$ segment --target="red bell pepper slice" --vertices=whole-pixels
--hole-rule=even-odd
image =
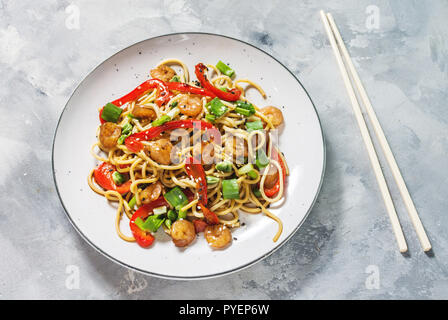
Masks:
[[[158,92],[158,96],[155,102],[159,107],[168,102],[171,98],[171,94],[165,82],[161,80],[157,79],[149,79],[144,82],[132,91],[124,96],[110,103],[120,107],[126,103],[137,99],[141,96],[147,91],[151,89],[157,88]]]
[[[187,159],[185,166],[185,169],[190,178],[194,180],[197,184],[198,191],[199,197],[199,202],[206,205],[208,200],[207,199],[207,185],[205,173],[204,169],[201,163],[196,160],[192,157]]]
[[[218,224],[219,222],[217,215],[206,207],[207,201],[207,186],[204,168],[201,163],[197,161],[192,157],[187,159],[185,166],[186,171],[190,178],[194,180],[197,183],[199,198],[198,206],[199,205],[201,209],[207,224],[213,225],[214,224]]]
[[[282,169],[283,182],[285,185],[286,179],[286,168],[284,163],[283,163],[282,159],[278,154],[277,150],[273,147],[272,154],[272,158],[277,161],[279,162],[280,166]],[[266,188],[265,187],[264,192],[266,196],[271,197],[278,193],[280,189],[280,176],[277,180],[275,185],[271,188]]]
[[[174,90],[178,91],[183,92],[200,95],[204,96],[208,96],[212,98],[217,97],[214,93],[210,91],[205,89],[192,86],[185,83],[175,82],[168,82],[166,84],[169,89],[170,90]]]
[[[191,119],[181,120],[171,121],[164,124],[160,126],[152,127],[144,131],[139,132],[131,135],[125,140],[125,144],[128,149],[133,152],[138,152],[144,148],[143,144],[139,141],[147,141],[156,137],[163,132],[168,130],[172,130],[180,128],[195,128],[203,130],[205,129],[210,130],[215,133],[213,138],[218,139],[218,143],[220,143],[221,139],[219,132],[210,122],[202,121]]]
[[[198,233],[203,232],[207,226],[208,224],[204,220],[198,219],[194,219],[193,222],[195,228],[195,232]]]
[[[199,205],[201,209],[207,224],[212,225],[217,224],[219,223],[219,219],[217,215],[206,207],[203,203],[199,202],[198,205]]]
[[[115,166],[106,162],[104,162],[94,170],[94,178],[97,184],[103,188],[107,190],[113,190],[119,192],[120,194],[124,194],[130,191],[130,186],[132,182],[130,180],[118,186],[114,183],[112,175],[117,170]]]
[[[113,104],[120,107],[126,103],[137,99],[141,96],[147,91],[151,89],[157,88],[159,92],[158,91],[158,96],[155,101],[159,107],[166,103],[171,99],[172,95],[166,83],[161,80],[157,79],[149,79],[144,82],[132,91],[124,96],[111,102]],[[101,117],[103,110],[104,106],[99,113],[99,118],[101,123],[107,122]]]
[[[206,72],[207,68],[203,63],[200,63],[195,66],[195,72],[196,76],[200,83],[203,88],[215,94],[219,99],[227,101],[235,101],[239,99],[242,92],[236,89],[233,89],[226,92],[212,85],[206,77],[205,70]]]
[[[135,212],[131,218],[130,223],[130,228],[132,233],[138,244],[142,247],[149,247],[154,241],[154,236],[149,232],[145,231],[141,229],[134,223],[137,218],[145,219],[152,214],[153,209],[161,206],[168,205],[168,204],[163,196],[160,196],[159,198],[149,203],[142,206]]]

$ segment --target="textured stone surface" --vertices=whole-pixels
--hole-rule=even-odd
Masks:
[[[447,184],[448,124],[448,34],[446,21],[448,6],[447,1],[256,1],[180,1],[93,1],[26,1],[0,0],[0,104],[1,112],[0,141],[2,152],[0,167],[0,298],[251,298],[283,299],[362,298],[448,298]],[[138,41],[157,35],[182,31],[199,31],[225,34],[251,43],[274,55],[298,76],[311,95],[321,118],[327,143],[327,171],[320,196],[308,220],[288,243],[267,259],[246,270],[217,279],[192,282],[162,280],[135,273],[111,262],[96,252],[78,236],[66,218],[55,191],[51,171],[51,144],[58,117],[71,93],[92,68],[117,51]],[[332,11],[368,91],[434,247],[432,256],[422,252],[395,185],[391,185],[391,190],[408,242],[410,254],[404,257],[398,252],[386,213],[338,70],[318,15],[320,8]],[[80,269],[79,289],[68,290],[66,284],[72,264]],[[379,29],[369,29],[366,25],[372,5],[379,9]],[[379,271],[379,289],[367,289],[369,267]],[[79,29],[68,29],[74,24],[70,17],[79,8]],[[391,181],[390,173],[386,170],[386,178]]]

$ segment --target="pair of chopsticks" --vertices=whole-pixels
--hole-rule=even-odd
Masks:
[[[387,185],[372,141],[358,101],[355,92],[355,90],[349,76],[349,71],[355,86],[364,105],[376,136],[391,170],[395,181],[397,185],[421,245],[425,252],[431,250],[431,245],[425,231],[414,204],[399,169],[383,131],[374,111],[369,98],[363,86],[333,18],[330,13],[325,14],[321,9],[320,14],[344,81],[363,140],[367,149],[370,161],[372,166],[386,207],[399,248],[400,252],[404,253],[408,250],[405,238]],[[348,68],[344,64],[343,57]]]

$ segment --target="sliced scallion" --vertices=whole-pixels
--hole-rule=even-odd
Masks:
[[[112,176],[113,180],[116,185],[120,185],[124,183],[125,182],[125,178],[122,174],[117,171],[116,171],[114,172],[113,172]]]
[[[251,111],[243,108],[237,107],[233,110],[236,112],[247,117],[251,116],[252,115]]]
[[[216,65],[217,69],[221,72],[229,77],[232,77],[235,72],[235,71],[222,61],[218,61],[218,63]]]
[[[134,196],[128,203],[128,204],[131,210],[132,209],[135,207],[136,203],[136,197]]]
[[[261,120],[255,120],[257,121],[247,122],[246,123],[246,128],[248,132],[256,131],[258,130],[262,130],[263,128],[263,124]]]
[[[187,197],[178,186],[164,194],[164,197],[169,204],[173,206],[176,210],[179,210],[188,203],[188,199]]]
[[[157,215],[153,214],[155,215],[150,215],[144,222],[140,217],[135,220],[135,224],[141,229],[145,231],[147,231],[156,232],[160,227],[165,220],[165,218],[161,215]]]
[[[206,180],[208,185],[213,185],[219,183],[219,179],[220,180],[218,177],[212,176],[206,176]]]
[[[167,207],[165,206],[160,206],[162,207],[158,207],[153,209],[153,213],[158,215],[165,214],[167,211]]]
[[[162,115],[161,117],[157,119],[152,122],[152,127],[160,126],[161,125],[171,120],[171,118],[167,115]]]
[[[165,226],[169,229],[171,228],[172,222],[170,219],[165,219],[165,223],[164,221]]]
[[[231,172],[232,170],[232,166],[231,162],[227,161],[224,161],[217,163],[215,167],[218,170],[224,172]]]
[[[101,118],[106,121],[108,122],[112,122],[116,123],[118,120],[120,116],[123,111],[122,109],[111,103],[107,103],[104,107],[101,114]]]
[[[123,135],[127,134],[131,132],[133,128],[132,124],[128,123],[126,123],[122,128],[122,133]]]
[[[176,221],[177,217],[178,216],[176,211],[171,209],[170,209],[167,214],[167,218],[171,221],[174,221],[172,222]]]
[[[235,112],[239,113],[248,117],[256,113],[255,108],[252,104],[245,101],[239,100],[236,103],[236,105]]]
[[[252,164],[251,165],[250,163],[245,165],[239,169],[238,170],[238,174],[241,175],[247,174],[250,178],[255,179],[259,176],[258,175],[254,168]]]
[[[257,151],[256,164],[259,169],[265,168],[268,165],[270,161],[263,149],[260,149]]]
[[[214,98],[210,103],[210,112],[218,118],[222,116],[228,111],[228,107],[224,105],[220,99],[218,98]]]
[[[167,114],[168,117],[170,117],[170,121],[171,120],[177,116],[180,112],[180,108],[179,107],[175,107],[171,109]]]
[[[238,184],[237,179],[230,179],[226,180],[222,180],[222,188],[223,198],[226,199],[239,199],[239,188]]]
[[[215,122],[216,118],[214,115],[210,114],[206,114],[205,119],[207,121],[213,123]]]
[[[178,214],[178,218],[181,219],[185,219],[187,216],[187,211],[181,210],[180,210]]]
[[[124,143],[125,139],[131,135],[131,133],[129,133],[127,134],[121,135],[119,139],[117,140],[117,144],[121,145],[122,144]]]
[[[126,138],[131,134],[133,127],[130,123],[126,123],[123,127],[122,130],[122,134],[117,141],[117,144],[121,145],[122,144],[123,144]]]

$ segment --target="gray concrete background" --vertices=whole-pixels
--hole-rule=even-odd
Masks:
[[[448,297],[447,235],[448,133],[447,83],[448,71],[448,3],[444,1],[255,1],[24,1],[0,0],[0,105],[1,111],[0,142],[2,153],[0,167],[0,298],[113,298],[133,299],[137,298],[286,299],[391,299],[431,299]],[[320,115],[327,143],[327,172],[317,203],[305,224],[286,245],[265,260],[243,271],[216,279],[191,282],[161,280],[132,272],[105,259],[80,238],[66,218],[56,193],[51,172],[51,144],[58,117],[71,93],[92,68],[117,51],[140,40],[163,34],[183,31],[202,31],[222,34],[242,39],[274,55],[297,75],[309,92]],[[321,7],[333,13],[377,112],[434,248],[432,256],[423,253],[395,186],[391,184],[391,190],[408,242],[410,254],[404,257],[398,252],[385,209],[342,82],[318,14]],[[72,270],[79,270],[79,289],[70,289]],[[379,25],[371,24],[372,8],[379,11]],[[74,24],[79,9],[79,29],[71,29]],[[377,290],[368,284],[373,279],[379,280]],[[386,170],[386,178],[392,182],[390,174]]]

